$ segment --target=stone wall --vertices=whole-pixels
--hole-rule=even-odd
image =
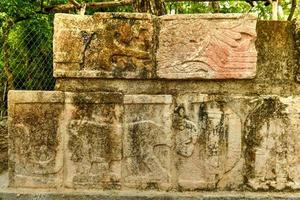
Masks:
[[[295,26],[289,22],[261,21],[250,15],[180,15],[157,17],[145,14],[126,14],[115,13],[84,16],[58,14],[55,18],[54,53],[54,74],[57,79],[55,92],[33,91],[9,91],[9,153],[10,187],[19,188],[102,189],[184,191],[215,190],[292,191],[300,189],[300,162],[299,158],[300,146],[300,91],[297,81],[298,71],[298,55],[296,49]]]
[[[7,119],[5,118],[1,119],[0,120],[0,174],[4,171],[6,171],[8,166],[8,138],[7,123]]]

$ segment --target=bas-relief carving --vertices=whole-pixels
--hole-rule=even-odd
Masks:
[[[210,15],[167,16],[156,18],[146,14],[117,14],[99,13],[92,16],[73,16],[72,21],[68,15],[56,15],[54,39],[54,73],[56,77],[89,77],[120,78],[137,78],[142,79],[155,78],[155,61],[157,56],[157,75],[161,78],[179,79],[198,78],[208,79],[245,78],[254,78],[256,71],[257,55],[254,42],[256,38],[256,18],[250,15]],[[156,53],[155,46],[158,41],[159,47]],[[156,30],[159,24],[159,34]]]
[[[204,95],[189,94],[177,100],[178,106],[175,110],[173,125],[176,136],[176,143],[178,179],[179,188],[184,190],[205,189],[212,189],[216,188],[225,189],[234,189],[243,187],[247,187],[253,190],[273,190],[300,189],[299,173],[300,169],[299,155],[300,150],[299,141],[300,98],[296,97],[260,96],[238,96]]]
[[[161,21],[159,39],[159,46],[157,54],[158,68],[158,76],[162,78],[177,79],[200,78],[204,79],[249,78],[254,78],[256,71],[257,54],[255,48],[256,30],[256,20],[252,17],[235,17],[223,15],[209,18],[210,17],[191,15],[186,17],[180,16],[171,16],[162,17]]]
[[[131,188],[144,189],[167,189],[171,187],[171,151],[172,143],[171,120],[171,102],[164,101],[160,102],[156,101],[162,96],[150,95],[133,95],[125,97],[124,114],[125,114],[124,125],[123,154],[122,171],[122,175],[124,186]],[[141,102],[142,99],[147,101]],[[172,98],[167,95],[164,96],[168,97]]]
[[[259,99],[245,120],[245,135],[244,140],[246,144],[245,151],[245,172],[246,184],[253,189],[269,190],[270,189],[280,190],[287,189],[299,189],[299,167],[300,165],[298,156],[300,148],[299,147],[299,104],[299,98],[290,98],[268,97],[269,98]]]
[[[56,29],[55,36],[55,73],[56,76],[63,76],[105,77],[110,78],[114,77],[135,78],[148,78],[153,76],[153,48],[154,44],[153,39],[153,26],[151,16],[146,14],[140,17],[140,14],[128,14],[123,16],[117,17],[113,15],[99,13],[80,22],[83,24],[94,18],[95,27],[91,25],[89,28],[83,26],[81,30],[68,27],[68,29]],[[56,21],[57,27],[61,27],[64,22],[64,15],[56,17],[60,19]],[[74,44],[70,46],[68,42],[64,40],[66,34],[70,35]],[[74,17],[73,21],[80,20]],[[66,23],[72,23],[67,21]],[[72,67],[71,63],[74,63]]]
[[[67,125],[68,133],[68,138],[66,142],[67,153],[65,186],[75,188],[92,188],[115,189],[119,189],[120,187],[121,166],[122,132],[121,124],[122,118],[122,104],[115,102],[96,102],[90,99],[88,94],[86,94],[82,97],[74,95],[69,103],[67,110],[69,117]],[[109,97],[109,93],[105,95]]]
[[[64,106],[60,103],[38,103],[17,103],[12,106],[14,106],[12,122],[10,126],[10,141],[11,167],[10,171],[11,181],[11,186],[16,187],[59,187],[62,183],[63,158],[62,145],[62,134],[59,130],[59,120]]]
[[[91,38],[90,45],[85,53],[85,61],[83,69],[86,70],[101,70],[109,72],[115,70],[115,76],[121,75],[123,71],[131,72],[135,72],[135,70],[145,70],[146,76],[148,70],[151,70],[152,61],[151,54],[152,39],[151,30],[149,33],[149,28],[152,28],[151,23],[147,22],[136,21],[133,23],[116,20],[111,20],[105,24],[104,32],[102,36],[96,33],[92,34]],[[103,44],[103,40],[105,41]]]
[[[19,92],[15,97],[18,101],[10,103],[9,137],[10,141],[10,184],[14,187],[61,187],[64,178],[64,186],[68,188],[103,189],[133,188],[138,189],[156,189],[169,190],[178,183],[177,190],[218,189],[234,189],[248,187],[254,190],[279,190],[300,188],[300,160],[298,155],[300,151],[299,139],[300,97],[212,95],[194,94],[179,95],[176,100],[177,107],[173,108],[171,95],[125,95],[124,100],[120,93],[65,93],[65,105],[55,100],[60,96],[48,95],[49,102],[37,95],[25,102],[18,102],[26,97]]]
[[[176,166],[178,171],[178,184],[180,189],[185,190],[224,188],[235,188],[242,184],[242,165],[243,161],[241,157],[242,155],[241,139],[242,129],[240,119],[236,113],[228,106],[224,100],[210,100],[200,94],[199,96],[188,101],[188,103],[180,103],[179,97],[179,104],[175,110],[173,125],[176,137],[176,142],[177,162]]]
[[[174,128],[177,130],[176,137],[176,152],[180,155],[185,157],[189,157],[193,154],[194,150],[194,146],[199,136],[199,132],[197,126],[185,116],[185,108],[182,106],[180,106],[176,108],[175,113],[175,117],[173,123]]]

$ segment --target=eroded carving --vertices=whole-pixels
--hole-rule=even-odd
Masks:
[[[157,55],[158,65],[158,76],[162,78],[184,79],[188,78],[221,79],[232,78],[253,78],[255,74],[257,55],[254,42],[256,37],[256,23],[254,19],[227,17],[224,15],[208,18],[197,16],[189,16],[185,18],[182,16],[171,17],[169,16],[161,18],[161,28],[159,38],[159,46]]]
[[[242,169],[241,148],[241,120],[226,103],[223,99],[210,100],[201,94],[198,99],[192,96],[190,100],[185,99],[190,97],[183,97],[183,101],[191,102],[182,104],[175,110],[175,118],[174,122],[175,126],[177,157],[178,183],[180,188],[185,190],[224,188],[235,188],[242,183],[242,177],[240,174]],[[187,121],[185,130],[178,122],[177,116],[181,111],[181,120]],[[189,133],[182,138],[183,132]],[[180,141],[186,141],[185,145]],[[229,156],[231,160],[228,160]],[[181,126],[182,128],[177,128]]]
[[[15,104],[14,107],[13,121],[10,125],[10,138],[12,151],[11,154],[13,154],[11,162],[13,167],[10,169],[11,177],[11,186],[32,187],[59,187],[62,183],[62,171],[63,167],[62,162],[63,157],[62,152],[62,136],[58,129],[59,125],[59,119],[63,108],[63,104],[31,103],[27,103],[25,104]]]
[[[77,34],[73,34],[73,40],[76,48],[72,48],[72,45],[65,48],[63,47],[68,45],[68,41],[63,40],[65,33],[69,34],[75,31],[70,27],[69,22],[64,20],[64,15],[57,16],[56,27],[64,26],[69,28],[61,30],[59,28],[55,33],[55,55],[57,55],[55,71],[55,76],[61,76],[90,77],[106,77],[110,78],[114,77],[135,78],[148,78],[153,76],[154,65],[153,56],[153,50],[154,44],[153,40],[154,34],[151,16],[144,14],[121,14],[117,15],[111,14],[101,14],[100,13],[87,17],[83,20],[79,17],[72,20],[81,23],[80,27],[80,31],[76,30]],[[87,29],[83,24],[91,22],[98,24]],[[66,63],[73,63],[78,63],[78,67],[66,67]]]
[[[188,119],[185,113],[185,109],[182,105],[178,107],[177,107],[175,111],[175,117],[173,123],[174,128],[177,130],[176,137],[176,147],[177,153],[183,156],[187,157],[191,156],[194,150],[194,146],[197,141],[199,137],[199,134],[197,126],[191,121]]]
[[[122,106],[117,103],[115,99],[109,102],[109,94],[101,95],[106,97],[102,98],[100,93],[91,98],[89,94],[85,93],[77,96],[74,93],[72,104],[68,105],[67,111],[70,115],[68,126],[68,143],[67,141],[68,154],[67,167],[66,171],[68,176],[65,182],[67,187],[82,188],[93,188],[116,189],[120,189],[120,174],[121,170],[120,163],[121,159],[122,129],[120,124],[122,117]],[[94,101],[96,100],[101,100],[98,102]]]
[[[291,187],[294,183],[289,171],[289,154],[292,155],[295,147],[294,147],[293,143],[289,143],[291,135],[295,130],[288,128],[291,126],[289,117],[285,110],[288,105],[283,104],[278,98],[274,97],[263,99],[259,99],[258,101],[247,117],[245,123],[245,134],[244,139],[246,144],[245,155],[245,178],[249,186],[254,189],[273,189],[281,190],[287,187]]]
[[[128,187],[143,189],[147,188],[150,189],[168,189],[171,185],[171,175],[170,171],[171,159],[171,152],[172,142],[171,137],[170,103],[160,102],[153,103],[160,97],[153,95],[134,95],[125,101],[125,128],[123,146],[124,146],[123,151],[124,155],[122,167],[122,177],[124,180],[124,185]],[[146,101],[142,102],[138,99],[145,99],[143,100],[153,101],[152,103]]]
[[[90,70],[99,70],[99,69],[110,72],[116,69],[120,70],[119,74],[123,71],[133,71],[136,69],[142,69],[146,66],[151,65],[152,61],[150,51],[151,43],[151,35],[149,35],[149,24],[137,22],[133,24],[125,23],[122,21],[113,20],[105,24],[105,31],[102,36],[98,34],[100,33],[95,33],[94,37],[91,42],[85,54],[85,61],[83,69]],[[103,43],[103,36],[105,41]]]
[[[298,57],[297,63],[298,65],[298,67],[295,79],[299,82],[300,82],[300,61],[299,57],[300,53],[300,23],[298,20],[295,24],[294,37],[295,41],[296,57]]]

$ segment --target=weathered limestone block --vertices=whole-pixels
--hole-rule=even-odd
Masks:
[[[300,161],[299,157],[300,149],[300,126],[300,97],[294,96],[287,97],[271,96],[206,95],[189,93],[178,97],[174,115],[173,125],[175,132],[177,161],[176,164],[179,187],[184,190],[207,189],[234,189],[248,187],[254,190],[269,190],[300,189]]]
[[[104,189],[116,189],[120,188],[121,170],[122,144],[122,130],[123,96],[119,93],[66,93],[66,99],[65,124],[67,131],[65,142],[65,186],[69,188]]]
[[[140,189],[169,189],[171,186],[171,165],[172,167],[171,157],[172,137],[171,124],[172,96],[168,95],[125,95],[124,100],[124,128],[123,151],[122,174],[123,183],[125,187]]]
[[[62,14],[56,14],[54,24],[55,28],[54,35],[54,77],[83,77],[87,78],[91,77],[110,78],[138,78],[143,79],[152,77],[154,73],[154,58],[153,54],[155,43],[153,40],[154,36],[154,30],[151,15],[147,14],[131,13],[97,13],[91,16],[85,16]]]
[[[157,55],[157,73],[160,78],[175,79],[186,79],[190,78],[197,79],[228,79],[232,78],[236,79],[253,78],[256,73],[257,52],[255,48],[256,30],[256,17],[248,14],[207,14],[205,15],[180,15],[164,16],[160,17],[160,22],[159,45]]]
[[[177,100],[177,107],[175,108],[174,115],[173,125],[175,133],[177,158],[176,165],[178,177],[178,185],[182,190],[211,189],[234,189],[243,183],[243,164],[244,162],[242,154],[242,120],[241,116],[243,107],[249,99],[237,96],[233,97],[213,96],[198,94],[192,94],[180,95]]]
[[[300,189],[300,161],[299,157],[300,151],[300,97],[288,97],[266,96],[263,98],[255,99],[251,110],[248,114],[244,122],[244,138],[243,138],[245,145],[245,178],[247,185],[254,189],[267,190]]]
[[[295,44],[299,43],[296,38],[293,34],[295,33],[294,24],[291,22],[286,21],[260,20],[257,24],[257,40],[255,43],[258,51],[257,70],[256,80],[261,82],[265,82],[266,86],[256,89],[257,90],[262,92],[267,95],[276,93],[280,95],[286,94],[284,95],[300,94],[295,87],[291,85],[297,84],[295,81],[295,75],[297,80],[298,69],[297,62],[299,56],[296,51]],[[273,89],[277,81],[280,85],[277,89]],[[270,87],[274,91],[266,91],[265,87]],[[287,90],[290,85],[291,89]],[[280,92],[276,92],[280,90]]]
[[[3,171],[7,170],[8,164],[8,131],[7,122],[7,118],[0,118],[0,175]]]
[[[296,50],[296,57],[298,58],[297,61],[297,65],[298,63],[297,70],[296,79],[299,83],[300,79],[300,57],[299,59],[300,55],[300,20],[297,20],[295,23],[294,37],[295,43],[294,45]]]
[[[22,91],[9,91],[9,117],[8,121],[9,137],[9,159],[10,187],[30,187],[37,188],[46,187],[44,188],[59,187],[62,185],[63,175],[63,130],[59,123],[59,122],[63,117],[63,102],[64,100],[62,92]]]

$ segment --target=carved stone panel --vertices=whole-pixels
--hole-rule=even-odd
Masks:
[[[300,57],[299,59],[300,55],[300,20],[297,20],[295,23],[294,37],[295,41],[296,57],[298,58],[297,61],[297,71],[295,79],[299,82],[300,82]]]
[[[171,187],[171,149],[172,145],[171,118],[171,109],[172,97],[169,95],[125,95],[124,100],[124,130],[123,151],[122,174],[123,183],[125,187],[140,189],[167,189]]]
[[[153,54],[155,42],[153,41],[154,35],[152,19],[151,15],[134,13],[97,13],[92,16],[84,16],[60,14],[56,14],[55,18],[54,47],[54,76],[59,77],[91,77],[114,78],[138,78],[142,79],[154,77],[154,61]]]
[[[300,189],[300,158],[299,160],[300,146],[299,138],[300,132],[300,97],[290,97],[267,96],[257,99],[245,120],[244,134],[245,152],[245,176],[246,184],[253,189],[265,190],[276,189],[274,190],[293,189]]]
[[[240,107],[242,102],[248,99],[241,100],[237,97],[233,98],[227,98],[197,94],[189,94],[178,97],[177,102],[177,106],[174,111],[173,126],[175,133],[177,159],[176,163],[178,179],[178,185],[182,190],[213,189],[217,188],[222,189],[229,189],[236,188],[243,183],[243,176],[242,139],[242,119],[240,115],[242,111]]]
[[[175,79],[228,79],[232,78],[236,79],[253,78],[256,72],[257,53],[255,49],[256,29],[256,17],[248,14],[210,14],[206,15],[176,15],[160,17],[159,47],[157,54],[157,73],[160,78]]]
[[[120,189],[121,169],[122,134],[122,128],[121,124],[122,118],[122,108],[123,98],[121,94],[117,93],[66,93],[66,101],[65,124],[67,128],[67,134],[65,142],[66,155],[65,162],[65,186],[69,188],[104,189]]]
[[[9,170],[10,174],[9,179],[11,187],[19,187],[44,188],[59,187],[62,185],[63,173],[63,132],[59,122],[63,115],[63,94],[60,92],[41,92],[19,91],[9,91]]]
[[[253,190],[269,190],[300,189],[300,161],[299,157],[300,149],[300,141],[299,137],[300,133],[300,97],[296,96],[285,97],[275,96],[254,96],[220,95],[187,94],[178,96],[177,103],[174,113],[173,125],[175,133],[177,159],[176,163],[178,182],[179,187],[184,190],[209,189],[242,189],[249,188]]]

